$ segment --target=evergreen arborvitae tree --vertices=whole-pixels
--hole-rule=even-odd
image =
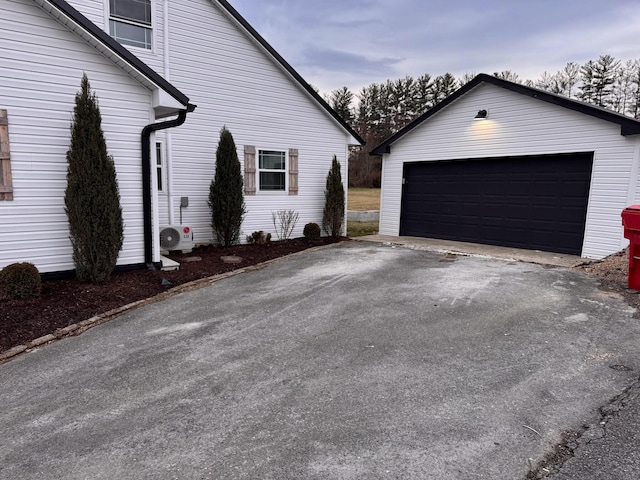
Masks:
[[[71,242],[73,249],[73,259],[78,279],[98,284],[108,282],[116,264],[123,242],[123,222],[119,191],[113,158],[108,155],[106,144],[101,126],[101,115],[95,94],[91,92],[89,81],[85,73],[81,82],[81,91],[76,94],[74,111],[71,128],[71,141],[67,156],[67,185],[65,193],[65,211],[68,218]]]
[[[215,175],[210,187],[208,203],[211,210],[211,225],[218,242],[224,247],[238,243],[243,217],[246,212],[243,194],[243,179],[235,143],[231,132],[224,127],[220,134],[220,138],[216,153],[216,162]]]
[[[325,201],[322,223],[323,230],[329,235],[334,238],[340,237],[343,229],[345,214],[345,192],[341,177],[341,167],[335,155],[326,180]]]

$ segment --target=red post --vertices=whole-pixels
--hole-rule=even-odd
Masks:
[[[633,205],[624,209],[622,213],[622,224],[624,228],[624,237],[630,240],[629,255],[628,288],[640,291],[640,205]]]

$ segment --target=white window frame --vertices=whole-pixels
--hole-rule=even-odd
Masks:
[[[256,148],[256,191],[267,194],[287,194],[289,181],[288,179],[289,169],[289,156],[288,149],[278,148]],[[276,152],[284,155],[284,169],[269,169],[261,168],[260,161],[261,152]],[[262,172],[269,173],[282,173],[284,176],[284,184],[283,189],[274,190],[274,189],[262,189],[261,174]]]
[[[105,0],[105,15],[106,23],[105,28],[109,35],[128,48],[137,49],[141,51],[154,51],[155,36],[154,34],[153,21],[155,18],[155,3],[153,0],[149,0],[151,19],[149,24],[142,22],[138,22],[134,20],[111,16],[110,0]],[[150,36],[149,47],[139,45],[132,42],[128,43],[126,39],[117,37],[112,33],[111,24],[112,21],[117,24],[118,23],[132,26],[142,28],[149,32]]]
[[[155,145],[154,153],[155,159],[155,174],[157,186],[157,190],[160,194],[168,191],[167,187],[166,164],[166,153],[164,141],[156,140]],[[160,153],[160,159],[158,159],[158,153]]]

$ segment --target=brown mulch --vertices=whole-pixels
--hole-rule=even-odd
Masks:
[[[42,295],[38,299],[23,301],[0,301],[0,352],[50,333],[56,330],[133,302],[152,297],[181,284],[257,264],[316,246],[331,243],[330,239],[323,238],[319,242],[299,238],[265,245],[241,245],[223,249],[211,246],[197,248],[190,254],[173,254],[168,256],[181,264],[178,271],[161,271],[139,270],[116,273],[107,285],[93,285],[80,282],[74,279],[47,281],[43,282]],[[612,255],[601,261],[585,262],[575,267],[599,279],[601,289],[619,293],[632,306],[640,310],[640,295],[636,291],[627,289],[628,249]],[[221,260],[221,256],[239,256],[243,261],[238,264],[228,264]],[[163,279],[168,280],[170,285],[162,285]],[[188,257],[199,261],[187,261]]]
[[[614,292],[620,294],[630,306],[636,308],[635,318],[640,318],[640,296],[637,290],[628,289],[628,262],[629,248],[611,255],[600,261],[586,262],[576,267],[591,276],[596,277],[600,283],[600,288],[604,290]]]
[[[224,249],[211,246],[197,248],[188,254],[172,254],[167,256],[181,264],[178,271],[152,271],[146,269],[115,273],[107,285],[94,285],[80,282],[74,279],[43,281],[41,295],[38,299],[18,301],[0,301],[0,352],[28,342],[39,337],[52,333],[56,330],[122,306],[157,295],[173,287],[195,280],[258,264],[276,258],[317,246],[332,243],[332,239],[324,238],[317,241],[311,241],[304,238],[298,238],[285,241],[272,242],[266,245],[239,245]],[[237,256],[243,258],[240,264],[223,263],[221,256]]]

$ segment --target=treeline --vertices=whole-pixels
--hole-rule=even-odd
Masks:
[[[428,110],[475,77],[475,73],[471,72],[457,78],[449,73],[435,77],[425,74],[415,79],[411,76],[368,85],[355,94],[345,87],[334,90],[324,98],[366,141],[366,147],[351,150],[349,162],[349,187],[371,187],[380,186],[381,159],[369,155],[369,150]],[[596,60],[591,60],[582,65],[572,62],[567,63],[563,69],[551,74],[545,71],[537,80],[523,80],[515,73],[509,70],[493,73],[496,77],[594,104],[634,118],[640,118],[640,60],[620,61],[609,55],[602,55]]]

